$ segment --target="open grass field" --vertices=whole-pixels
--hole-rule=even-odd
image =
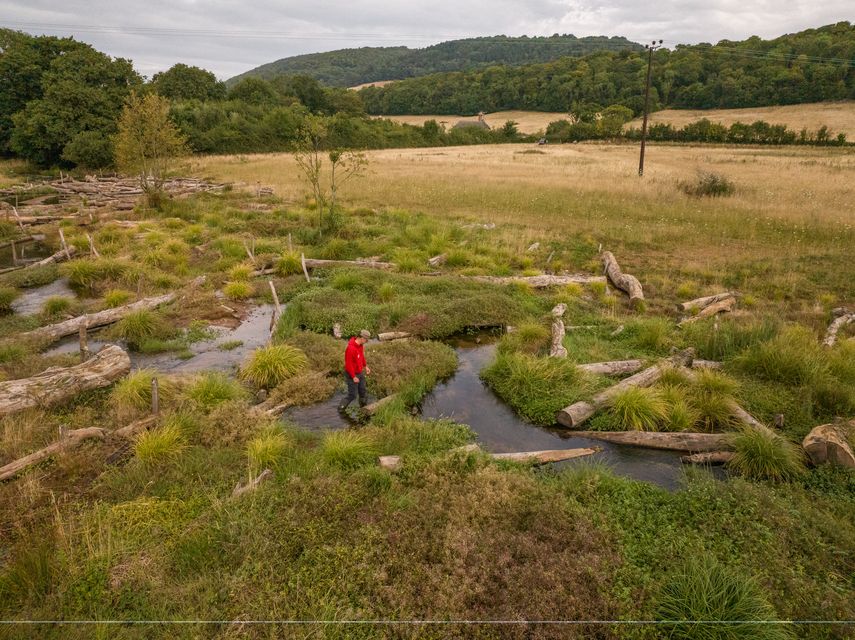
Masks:
[[[75,326],[60,352],[48,350],[46,328],[69,317],[122,312],[122,319],[90,335],[89,344],[115,343],[127,351],[135,369],[108,385],[58,402],[43,385],[24,409],[0,401],[0,468],[55,442],[61,431],[97,427],[103,436],[57,452],[0,482],[0,620],[89,620],[76,626],[9,624],[2,628],[6,638],[373,638],[620,639],[711,638],[848,640],[855,617],[855,470],[808,465],[799,443],[813,427],[855,415],[855,322],[843,330],[835,347],[820,344],[835,307],[855,301],[855,155],[849,149],[650,146],[644,179],[637,177],[637,150],[632,146],[580,144],[562,146],[504,145],[369,152],[370,173],[343,185],[339,211],[320,213],[289,154],[185,158],[181,172],[235,183],[231,189],[170,199],[157,208],[88,211],[86,201],[62,203],[69,218],[37,226],[51,252],[59,250],[59,225],[76,253],[72,260],[0,273],[0,393],[47,369],[80,364]],[[720,370],[665,369],[657,383],[617,395],[584,425],[595,430],[711,433],[735,454],[724,472],[680,463],[679,454],[640,465],[655,479],[663,466],[677,475],[673,485],[654,485],[599,462],[537,467],[459,448],[481,437],[473,419],[480,410],[497,409],[516,450],[542,449],[542,437],[566,446],[553,422],[556,411],[616,384],[620,376],[588,373],[576,364],[633,358],[648,366],[689,347]],[[412,340],[367,343],[368,392],[388,402],[372,414],[344,419],[333,408],[342,396],[342,340],[333,336],[337,324],[346,337],[360,330],[409,332]],[[467,276],[522,276],[556,272],[600,274],[602,247],[643,283],[647,303],[637,307],[602,281],[535,289],[527,283],[496,284]],[[727,289],[739,293],[736,311],[680,327],[676,303]],[[485,405],[449,376],[468,367],[461,341],[489,356],[474,381]],[[430,417],[424,406],[442,389],[469,413],[468,425]],[[716,172],[734,191],[722,197],[693,197],[698,171]],[[553,307],[566,304],[565,359],[549,356]],[[318,264],[305,279],[300,254],[312,259],[389,261],[388,269]],[[399,624],[408,620],[513,620],[521,624]],[[176,298],[155,308],[129,310],[122,305],[170,293]],[[733,403],[769,426],[783,415],[781,428],[746,428]],[[267,469],[266,481],[241,494],[234,490]],[[14,303],[33,296],[42,303],[19,312]],[[764,624],[771,620],[824,620],[823,624]],[[694,625],[699,620],[741,620],[739,625]],[[398,469],[380,466],[378,456],[398,456]],[[20,235],[14,223],[2,221],[4,239]],[[274,323],[272,288],[285,308]],[[157,377],[158,413],[152,416],[152,381]],[[12,183],[21,167],[0,165]],[[522,623],[527,620],[575,621],[571,625]],[[652,454],[636,447],[621,460]],[[249,624],[273,619],[293,624]]]
[[[855,294],[850,259],[855,233],[855,152],[829,149],[660,146],[648,147],[645,179],[637,178],[637,146],[583,144],[541,147],[512,145],[370,151],[370,175],[347,185],[343,194],[355,206],[401,208],[433,217],[499,224],[495,236],[521,252],[532,243],[570,243],[585,239],[613,250],[627,263],[669,288],[685,280],[750,288],[763,300],[796,300],[811,306],[822,293],[850,300]],[[306,190],[290,155],[201,158],[192,162],[193,171],[225,179],[270,185],[284,199],[299,202]],[[694,180],[700,170],[718,172],[734,182],[736,194],[720,198],[687,197],[679,184]],[[587,265],[576,263],[567,267],[581,269]]]
[[[569,118],[566,113],[554,112],[543,112],[516,110],[503,111],[485,114],[485,119],[491,128],[499,128],[510,120],[516,122],[518,130],[524,134],[533,134],[544,131],[549,123],[557,120]],[[433,115],[391,115],[389,116],[378,116],[402,123],[421,126],[425,121],[433,119],[440,123],[445,123],[447,130],[460,121],[477,121],[477,116]]]
[[[845,133],[849,140],[855,139],[855,101],[842,101],[737,109],[687,110],[667,109],[651,113],[649,121],[653,123],[667,123],[679,128],[702,118],[729,126],[735,122],[749,124],[759,120],[772,124],[785,124],[788,128],[797,132],[804,128],[814,132],[825,124],[832,134]],[[630,122],[627,126],[640,128],[642,123],[641,117]]]
[[[695,110],[666,109],[652,113],[649,119],[650,123],[667,123],[680,127],[703,118],[726,125],[738,122],[749,124],[759,120],[774,124],[783,124],[797,132],[804,128],[812,132],[826,125],[833,134],[845,133],[850,140],[855,139],[855,102],[843,101],[755,108]],[[544,131],[550,122],[568,118],[568,113],[511,110],[485,114],[485,119],[492,128],[501,127],[508,119],[517,122],[519,131],[528,135]],[[433,119],[439,122],[445,122],[448,129],[460,120],[473,121],[477,118],[451,115],[396,115],[383,117],[402,123],[421,125],[427,120]],[[641,128],[642,118],[635,118],[626,126]]]

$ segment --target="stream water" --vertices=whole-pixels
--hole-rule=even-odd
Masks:
[[[12,306],[13,311],[21,315],[30,315],[39,313],[44,303],[48,298],[58,296],[74,298],[76,293],[69,287],[67,279],[61,278],[49,284],[27,290],[21,295],[13,301]]]
[[[29,242],[15,245],[15,256],[20,264],[40,260],[51,255],[53,252],[50,247],[41,242]],[[0,248],[0,268],[6,268],[14,266],[13,263],[12,245]]]

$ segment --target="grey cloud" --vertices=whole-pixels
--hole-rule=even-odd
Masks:
[[[626,0],[595,2],[588,0],[438,0],[430,2],[376,0],[260,1],[245,3],[232,0],[175,0],[170,2],[137,0],[26,0],[0,0],[4,27],[33,22],[22,30],[37,33],[72,35],[111,55],[132,59],[138,71],[148,76],[179,62],[205,67],[224,79],[263,63],[291,55],[358,46],[424,46],[449,39],[481,35],[550,35],[557,32],[583,35],[621,35],[637,41],[664,38],[667,45],[746,38],[751,35],[770,37],[851,18],[851,0],[828,0],[823,3],[801,0],[785,3],[769,0],[666,0],[655,3]],[[87,28],[59,28],[55,25],[82,25]]]

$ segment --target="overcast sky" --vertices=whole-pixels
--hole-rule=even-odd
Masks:
[[[664,38],[666,45],[743,39],[751,35],[770,37],[845,20],[855,21],[855,0],[662,0],[654,3],[649,0],[436,0],[283,0],[169,0],[0,0],[0,25],[36,34],[72,35],[113,56],[130,58],[139,72],[148,77],[179,62],[207,68],[223,80],[264,63],[292,55],[352,47],[404,45],[418,48],[450,39],[489,35],[547,35],[558,34],[623,36],[636,41]]]

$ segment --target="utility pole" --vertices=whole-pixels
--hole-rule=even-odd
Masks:
[[[643,118],[639,165],[638,175],[643,177],[644,165],[644,158],[648,121],[649,97],[651,78],[652,60],[653,52],[662,46],[663,40],[659,39],[658,44],[655,40],[645,47],[648,51],[648,64],[646,78]]]

